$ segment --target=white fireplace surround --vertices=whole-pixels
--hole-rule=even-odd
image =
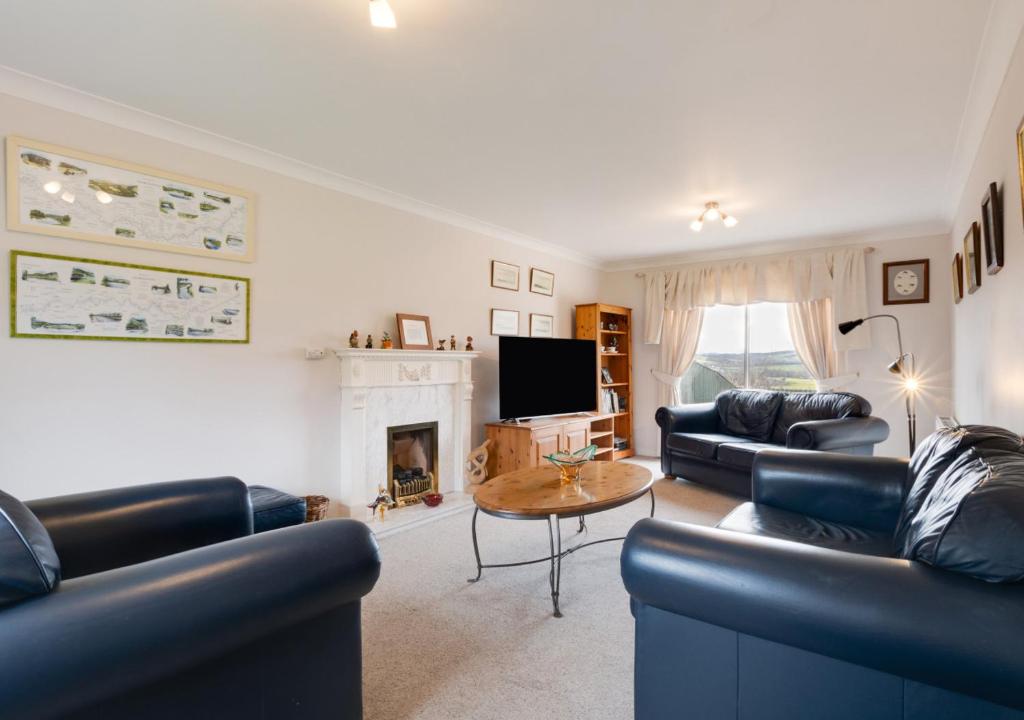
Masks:
[[[333,351],[340,362],[341,411],[340,436],[341,482],[337,497],[351,517],[367,520],[372,516],[366,506],[377,496],[378,486],[387,485],[387,428],[394,426],[437,421],[438,425],[438,480],[440,493],[460,492],[465,488],[464,460],[471,447],[472,361],[479,353],[458,351],[342,349]]]

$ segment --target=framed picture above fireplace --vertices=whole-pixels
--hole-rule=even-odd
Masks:
[[[433,341],[429,317],[425,316],[400,313],[395,315],[398,328],[401,349],[408,349],[433,350]]]

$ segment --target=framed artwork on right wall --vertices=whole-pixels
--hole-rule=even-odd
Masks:
[[[1020,184],[1022,205],[1024,209],[1024,120],[1023,118],[1017,130],[1017,142]]]
[[[963,241],[964,248],[963,261],[967,290],[968,294],[973,294],[979,289],[982,283],[981,262],[981,239],[979,226],[977,222],[973,222]]]

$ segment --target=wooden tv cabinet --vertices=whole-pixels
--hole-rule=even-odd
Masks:
[[[543,456],[561,451],[573,452],[592,444],[598,445],[596,459],[611,460],[613,449],[613,414],[581,413],[577,414],[536,419],[519,422],[494,422],[486,425],[486,437],[492,441],[488,463],[488,478],[523,468],[535,467],[547,463]]]

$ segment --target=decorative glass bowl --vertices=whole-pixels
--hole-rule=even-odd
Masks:
[[[566,484],[578,482],[580,478],[580,474],[583,466],[594,458],[598,447],[592,444],[573,453],[557,452],[543,457],[557,467],[561,474],[561,483]]]

